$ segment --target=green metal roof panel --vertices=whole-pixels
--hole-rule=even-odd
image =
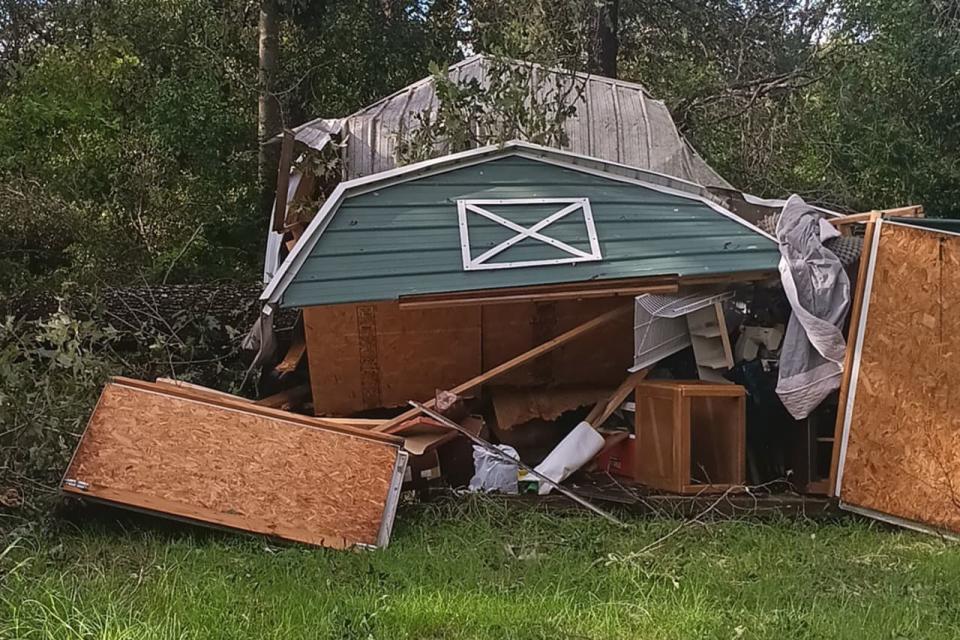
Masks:
[[[520,155],[512,154],[352,195],[348,193],[282,293],[283,307],[392,299],[408,295],[664,275],[696,275],[775,269],[780,258],[775,242],[696,198],[606,177]],[[501,268],[464,270],[458,200],[575,199],[587,198],[602,259],[574,263],[502,268],[502,263],[570,259],[571,253],[536,238],[525,237],[487,261]],[[518,234],[504,225],[468,210],[469,250],[473,259]],[[543,228],[540,233],[585,254],[592,253],[586,214],[578,210]],[[485,204],[482,208],[526,229],[567,205],[552,202],[531,204]]]

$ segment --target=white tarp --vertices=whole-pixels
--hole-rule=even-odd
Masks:
[[[850,304],[850,282],[839,259],[822,242],[837,232],[822,220],[823,214],[794,194],[787,200],[777,225],[777,234],[781,256],[779,267],[783,287],[792,310],[782,345],[777,393],[784,405],[794,418],[802,419],[808,416],[828,394],[840,386],[846,347],[842,329]]]

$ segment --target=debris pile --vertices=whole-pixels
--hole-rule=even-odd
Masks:
[[[449,156],[341,183],[298,237],[262,295],[264,309],[249,339],[275,390],[257,402],[173,381],[113,380],[105,389],[62,482],[68,494],[213,525],[334,548],[386,546],[401,493],[439,487],[541,496],[557,493],[617,524],[588,489],[591,474],[613,480],[622,489],[689,497],[724,495],[777,482],[799,493],[838,496],[843,507],[917,527],[960,531],[952,480],[960,473],[960,451],[949,410],[955,328],[950,311],[960,280],[960,245],[956,236],[918,217],[915,209],[841,217],[793,198],[777,205],[773,236],[713,199],[700,187],[569,153],[517,142]],[[279,309],[302,311],[288,345],[280,345],[271,330]]]

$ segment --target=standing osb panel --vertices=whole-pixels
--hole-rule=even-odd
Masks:
[[[106,386],[63,480],[64,491],[125,506],[224,527],[239,529],[304,543],[339,548],[357,545],[383,545],[387,542],[405,459],[398,444],[369,436],[308,426],[256,408],[247,409],[166,391],[157,384],[112,382]]]
[[[633,317],[626,315],[596,332],[591,332],[497,379],[497,384],[512,386],[617,386],[626,377],[628,368],[632,365]],[[483,369],[488,370],[549,340],[625,303],[623,297],[536,303],[516,303],[483,306]]]
[[[305,308],[304,313],[308,358],[315,414],[320,415],[344,415],[368,409],[405,405],[411,399],[424,400],[433,397],[437,389],[449,388],[479,374],[481,370],[480,312],[478,307],[458,307],[447,309],[401,310],[395,301],[364,304],[347,304]]]
[[[310,307],[303,309],[304,326],[307,349],[308,364],[315,414],[320,415],[347,415],[364,407],[361,373],[360,340],[358,328],[357,305],[345,304],[320,307]],[[368,395],[372,389],[379,393],[379,381],[375,386],[369,380],[372,373],[368,370]]]
[[[879,241],[850,420],[848,425],[840,491],[842,503],[938,528],[960,532],[960,428],[951,399],[956,398],[960,363],[953,355],[960,349],[960,237],[897,225],[884,222]]]
[[[378,305],[377,331],[378,351],[380,358],[381,406],[406,406],[409,400],[427,400],[434,397],[438,389],[448,389],[481,373],[480,309],[473,307],[456,307],[444,309],[401,310],[395,302]]]

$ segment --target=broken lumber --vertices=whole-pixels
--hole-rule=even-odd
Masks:
[[[458,395],[471,391],[496,378],[525,364],[530,361],[567,343],[588,332],[605,325],[625,314],[633,312],[633,303],[614,309],[576,327],[467,381],[448,391]],[[374,430],[389,433],[405,421],[417,415],[418,409],[411,409],[393,418]],[[422,405],[430,408],[435,406],[436,398],[427,401]]]
[[[509,456],[490,443],[469,431],[457,423],[434,411],[425,405],[411,400],[410,403],[418,413],[422,413],[442,424],[464,435],[473,442],[496,456],[518,466],[540,480],[547,483],[567,497],[611,522],[620,526],[626,526],[623,522],[584,499],[568,489],[558,484],[518,459]]]
[[[626,399],[634,390],[638,383],[642,381],[647,375],[650,369],[649,367],[637,371],[629,375],[621,384],[606,402],[597,403],[584,420],[591,425],[594,429],[598,429]]]
[[[295,403],[298,403],[310,397],[311,390],[309,384],[302,384],[276,393],[256,401],[254,404],[258,406],[287,409]]]

